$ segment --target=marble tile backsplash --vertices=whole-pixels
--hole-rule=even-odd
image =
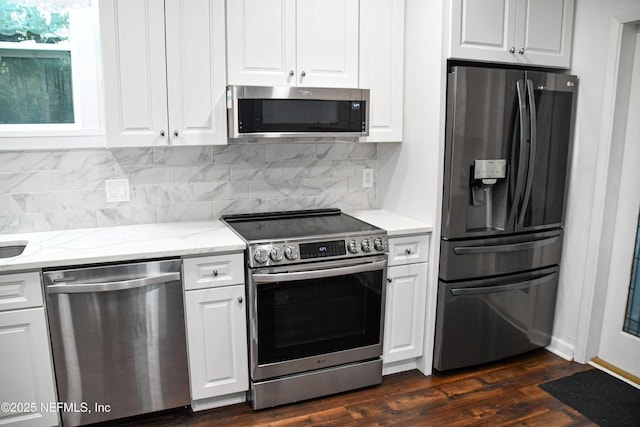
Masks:
[[[0,234],[105,226],[178,221],[217,219],[221,214],[331,207],[337,207],[347,210],[376,208],[376,179],[372,188],[362,188],[362,168],[372,168],[377,178],[377,144],[330,142],[234,143],[224,146],[170,147],[0,152]],[[126,178],[130,181],[131,201],[119,203],[107,203],[105,179]]]

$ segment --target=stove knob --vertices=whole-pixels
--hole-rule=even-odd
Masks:
[[[293,246],[289,245],[284,249],[284,253],[285,257],[289,260],[294,260],[298,258],[298,256],[297,249]]]
[[[360,250],[355,240],[351,240],[348,244],[348,251],[352,254],[357,254]]]
[[[273,247],[270,252],[270,257],[272,261],[277,262],[282,261],[283,259],[283,253],[280,247]]]
[[[374,241],[374,248],[378,251],[384,251],[385,249],[385,245],[383,240],[381,239],[383,238],[376,238]]]
[[[262,248],[257,248],[254,252],[254,260],[257,262],[261,264],[266,262],[269,256],[269,252],[266,249]]]
[[[370,245],[370,241],[368,239],[364,239],[361,243],[361,247],[364,253],[365,252],[370,252],[372,249]]]

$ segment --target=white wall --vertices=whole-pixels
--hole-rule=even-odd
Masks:
[[[405,32],[404,111],[404,140],[402,144],[379,144],[379,205],[384,209],[401,212],[405,215],[433,224],[438,216],[437,202],[440,188],[437,184],[441,180],[442,148],[444,122],[445,68],[442,57],[443,2],[435,1],[405,0]]]
[[[379,206],[383,209],[400,213],[435,226],[432,236],[440,236],[440,231],[438,223],[442,183],[446,79],[446,68],[442,52],[444,29],[448,27],[443,22],[445,1],[405,0],[404,118],[403,143],[378,144],[378,166],[379,170],[378,193]],[[425,356],[418,366],[425,375],[431,373],[435,316],[435,304],[437,292],[437,262],[439,251],[439,239],[434,237],[431,246],[427,300]]]
[[[637,13],[640,8],[640,0],[614,0],[605,2],[598,0],[580,0],[576,2],[571,73],[577,75],[580,80],[574,148],[573,166],[571,177],[560,283],[557,305],[553,347],[559,352],[572,358],[581,327],[581,309],[590,305],[589,295],[583,296],[583,291],[594,281],[598,234],[591,232],[594,227],[599,227],[599,219],[594,207],[597,186],[596,177],[605,175],[596,172],[600,157],[606,154],[608,147],[602,147],[600,140],[603,114],[604,98],[611,95],[605,92],[606,60],[609,56],[609,36],[613,17]],[[579,362],[589,361],[578,357]]]

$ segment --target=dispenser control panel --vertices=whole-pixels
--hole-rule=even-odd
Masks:
[[[478,180],[491,179],[502,179],[506,177],[506,159],[493,159],[491,160],[474,160],[474,179]]]

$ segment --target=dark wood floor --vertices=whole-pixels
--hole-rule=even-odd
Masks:
[[[247,403],[195,413],[184,411],[135,419],[121,426],[317,426],[453,426],[474,425],[507,426],[595,426],[592,422],[539,388],[539,384],[593,368],[589,366],[567,361],[544,350],[538,350],[526,355],[472,369],[459,370],[451,373],[439,373],[426,377],[416,370],[383,377],[383,385],[260,411],[252,411]]]

